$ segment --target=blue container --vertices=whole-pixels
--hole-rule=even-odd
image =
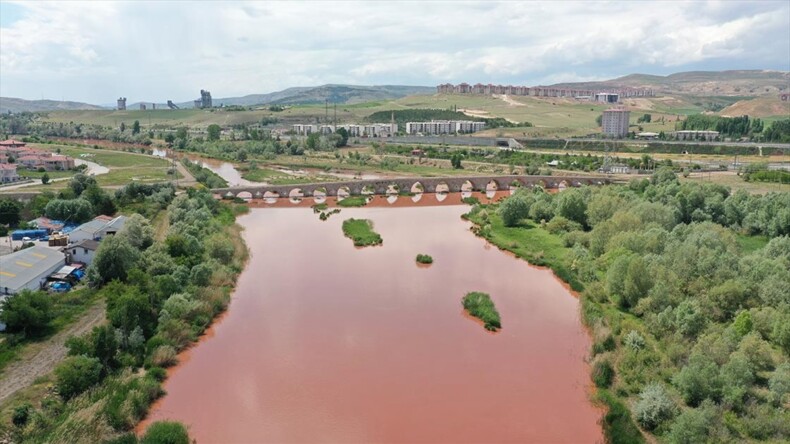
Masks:
[[[43,237],[48,236],[48,233],[46,229],[31,229],[27,230],[18,230],[14,231],[11,235],[12,240],[21,241],[24,237],[28,237],[32,239],[37,239]]]

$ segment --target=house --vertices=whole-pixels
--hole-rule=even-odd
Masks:
[[[122,229],[127,218],[126,216],[118,216],[109,220],[104,216],[100,216],[79,226],[69,233],[69,243],[74,244],[86,240],[92,240],[99,241],[103,238],[110,235],[114,235]]]
[[[99,245],[99,242],[94,240],[83,240],[75,244],[70,245],[62,250],[67,254],[69,263],[77,262],[89,265],[92,263]]]
[[[0,163],[0,183],[10,183],[18,181],[20,179],[17,171],[17,167],[15,164],[7,163]]]
[[[38,290],[46,282],[46,278],[65,265],[65,255],[57,250],[42,246],[34,246],[0,257],[0,295],[13,295],[25,289]]]
[[[24,142],[12,139],[7,139],[9,140],[0,141],[0,147],[19,148],[23,147],[27,144]]]

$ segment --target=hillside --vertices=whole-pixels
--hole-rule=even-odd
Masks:
[[[95,105],[85,103],[68,101],[44,100],[27,100],[18,98],[0,97],[0,113],[13,112],[11,113],[24,112],[55,111],[62,110],[100,110],[105,108]]]
[[[774,116],[790,116],[790,102],[787,101],[781,102],[778,97],[765,96],[767,97],[760,97],[748,100],[741,100],[721,110],[719,114],[723,116],[740,116],[745,115],[761,117]]]
[[[697,71],[676,73],[666,76],[639,74],[633,74],[610,80],[595,82],[564,83],[551,86],[566,88],[581,88],[585,89],[629,87],[652,88],[662,94],[683,94],[701,96],[717,95],[722,96],[754,96],[773,95],[790,90],[790,72],[759,70],[732,70],[730,71]]]
[[[213,98],[214,105],[230,106],[234,105],[245,106],[268,104],[290,105],[321,104],[327,102],[341,104],[351,104],[385,100],[393,100],[412,95],[431,94],[436,90],[432,87],[393,85],[370,86],[348,85],[337,85],[329,84],[315,87],[293,87],[280,91],[264,94],[255,94],[239,97]],[[187,108],[192,108],[192,102],[185,102],[178,105]]]

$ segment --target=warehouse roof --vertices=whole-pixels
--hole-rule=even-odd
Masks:
[[[15,293],[23,288],[33,280],[39,278],[43,270],[55,269],[57,265],[61,265],[66,261],[63,253],[57,250],[41,246],[35,246],[0,257],[0,293],[8,287],[8,293]]]

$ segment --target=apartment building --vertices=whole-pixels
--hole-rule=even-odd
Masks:
[[[436,134],[470,133],[479,131],[485,128],[485,122],[469,121],[432,121],[428,122],[408,122],[406,125],[406,134],[425,134],[423,135]]]
[[[603,111],[602,117],[602,130],[603,134],[610,137],[621,138],[627,136],[629,129],[629,124],[630,112],[627,110],[619,108],[614,108]]]

